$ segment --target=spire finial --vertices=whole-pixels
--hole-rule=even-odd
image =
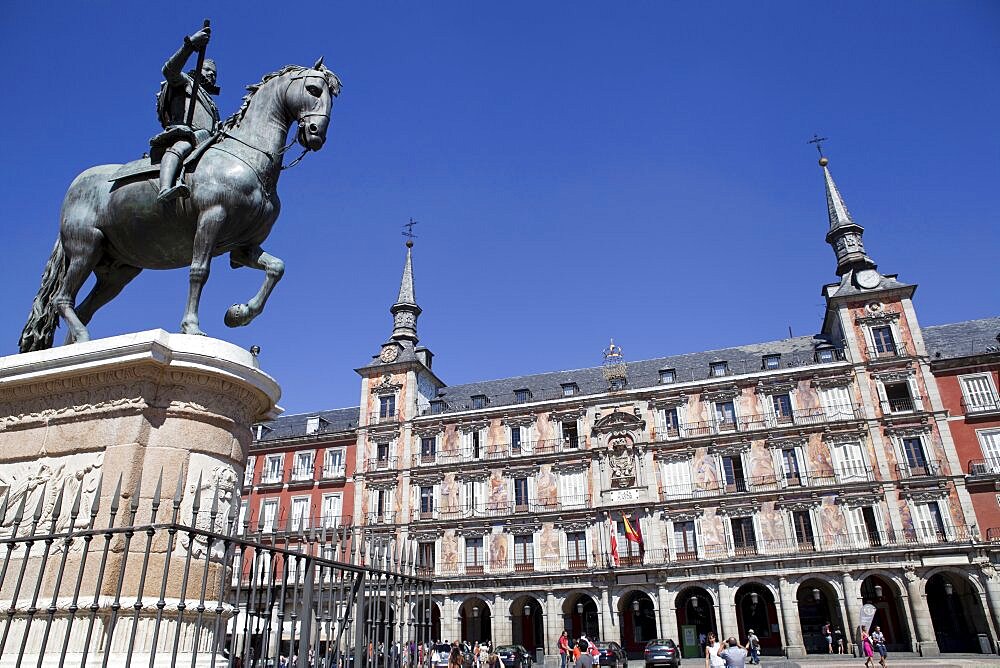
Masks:
[[[404,225],[403,235],[407,237],[406,245],[407,252],[397,300],[390,310],[393,316],[394,322],[393,332],[391,338],[397,341],[410,341],[415,344],[418,340],[416,330],[416,322],[421,310],[416,303],[412,267],[412,251],[414,235],[412,229],[418,222],[410,218],[409,222]]]
[[[822,149],[822,142],[828,140],[828,138],[819,136],[818,133],[814,133],[813,138],[806,143],[815,144],[815,145],[820,156],[819,163],[820,166],[825,167],[829,161],[824,155]]]
[[[402,226],[406,229],[401,233],[408,238],[405,244],[408,248],[412,248],[414,244],[413,243],[413,239],[417,237],[413,232],[413,227],[420,222],[415,220],[411,216],[408,223]]]

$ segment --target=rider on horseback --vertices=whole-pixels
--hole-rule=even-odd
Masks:
[[[220,90],[216,83],[216,66],[212,59],[203,59],[199,78],[194,70],[185,74],[182,69],[192,53],[199,51],[202,55],[210,37],[210,30],[207,26],[190,36],[185,36],[183,45],[164,65],[162,71],[166,79],[161,85],[157,98],[157,113],[164,130],[150,140],[153,160],[160,159],[160,168],[158,201],[167,202],[179,197],[188,197],[190,190],[184,183],[175,183],[181,164],[197,144],[206,140],[214,133],[220,121],[219,113],[211,95],[218,95]],[[188,104],[194,104],[193,114],[189,114]]]

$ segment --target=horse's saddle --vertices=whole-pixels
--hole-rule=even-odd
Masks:
[[[162,150],[152,150],[152,157],[148,154],[139,159],[123,164],[107,181],[114,182],[126,179],[132,179],[138,176],[151,176],[159,173]],[[216,134],[197,145],[185,159],[183,163],[184,174],[194,171],[200,158],[208,148],[218,140],[220,135]]]

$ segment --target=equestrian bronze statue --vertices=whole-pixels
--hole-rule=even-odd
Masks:
[[[266,272],[263,284],[252,300],[228,308],[224,321],[230,327],[246,325],[261,313],[271,292],[283,274],[284,263],[261,248],[281,210],[276,188],[285,153],[296,141],[307,151],[317,151],[324,145],[334,98],[340,93],[341,81],[322,64],[322,58],[312,67],[289,65],[250,86],[239,110],[209,133],[207,104],[184,118],[177,115],[178,110],[206,98],[200,79],[214,86],[214,66],[210,77],[204,76],[204,48],[208,41],[207,27],[185,40],[185,46],[163,67],[167,80],[157,102],[165,132],[155,138],[153,156],[124,165],[100,165],[82,172],[71,184],[62,204],[59,234],[19,343],[21,352],[51,348],[60,315],[67,325],[67,343],[90,340],[86,326],[98,308],[109,302],[144,269],[169,269],[190,266],[189,293],[181,325],[183,334],[203,334],[199,322],[199,303],[212,258],[228,252],[231,267],[252,267]],[[201,68],[190,75],[175,76],[193,51],[200,51]],[[92,272],[97,279],[92,291],[77,305],[77,293]],[[163,157],[174,156],[178,164],[168,167],[166,189],[162,188]],[[296,140],[284,146],[291,124],[297,123]]]

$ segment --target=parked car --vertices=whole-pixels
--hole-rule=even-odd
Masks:
[[[613,668],[628,668],[628,658],[626,653],[622,647],[617,643],[613,642],[596,642],[595,644],[600,652],[599,661],[600,666],[609,666]]]
[[[499,656],[501,661],[506,668],[532,668],[533,660],[526,648],[520,645],[504,645],[496,648],[496,652]]]
[[[652,668],[655,666],[667,666],[671,668],[677,668],[681,660],[680,649],[674,641],[670,639],[656,639],[648,642],[644,650],[644,659],[646,668]]]

